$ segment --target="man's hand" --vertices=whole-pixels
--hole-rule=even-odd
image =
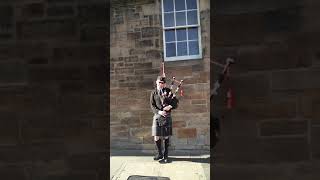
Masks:
[[[167,106],[163,108],[164,111],[168,111],[172,109],[172,106],[170,105]]]
[[[164,111],[158,111],[158,114],[162,116],[165,116],[166,114],[166,112]]]

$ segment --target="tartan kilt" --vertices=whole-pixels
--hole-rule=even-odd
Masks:
[[[153,116],[152,131],[152,136],[172,136],[172,120],[171,116],[169,116],[165,117],[166,122],[165,125],[160,126],[161,122],[159,125],[159,118],[165,118],[160,116],[162,115],[156,114]]]

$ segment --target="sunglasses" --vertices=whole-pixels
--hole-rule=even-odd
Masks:
[[[164,82],[159,82],[160,84],[164,84]]]

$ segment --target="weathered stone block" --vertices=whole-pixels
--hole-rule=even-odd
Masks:
[[[187,112],[195,112],[200,113],[209,112],[208,107],[207,109],[207,105],[188,105],[184,106],[182,109],[182,107],[180,108]]]
[[[57,64],[66,63],[72,64],[75,62],[78,64],[87,64],[85,65],[92,64],[105,64],[104,60],[107,58],[106,55],[105,47],[100,45],[92,45],[88,46],[84,46],[76,47],[78,46],[72,47],[61,47],[63,48],[58,47],[53,49],[53,63]],[[90,62],[87,60],[90,59]]]
[[[5,167],[2,167],[0,171],[1,177],[5,179],[18,180],[27,180],[29,175],[29,174],[25,172],[24,168],[21,166],[17,165],[11,166],[13,165],[9,165]]]
[[[317,101],[313,102],[311,107],[312,109],[312,122],[311,120],[312,125],[320,125],[320,110],[319,112],[320,106],[320,102],[318,98]],[[310,106],[309,107],[310,109]]]
[[[193,101],[192,99],[191,104],[202,105],[206,105],[207,104],[207,100],[197,99],[194,100]]]
[[[35,84],[28,86],[25,90],[25,95],[22,99],[23,101],[24,109],[29,112],[33,112],[33,111],[37,112],[48,113],[52,113],[56,111],[57,109],[57,96],[59,89],[57,85],[55,84],[51,84],[47,83],[49,84]]]
[[[81,41],[86,42],[97,41],[101,41],[101,38],[106,39],[107,39],[108,32],[107,34],[106,31],[106,27],[102,26],[100,27],[87,27],[82,29],[80,33],[80,37]]]
[[[197,118],[196,116],[194,117],[185,117],[185,119],[187,122],[187,127],[190,127],[201,128],[210,126],[210,123],[209,118]]]
[[[177,137],[180,138],[195,138],[197,136],[197,132],[196,128],[181,128],[177,130]]]
[[[87,95],[88,103],[88,112],[91,114],[95,114],[100,115],[104,114],[107,109],[107,100],[106,102],[104,94],[99,94],[101,95]]]
[[[153,45],[153,40],[141,40],[139,41],[135,41],[136,47],[139,48],[146,48],[153,47],[154,43]]]
[[[88,98],[80,95],[76,95],[66,94],[67,95],[60,96],[58,102],[58,108],[60,113],[65,114],[75,114],[76,115],[89,113],[88,108]]]
[[[79,5],[78,8],[78,15],[80,19],[80,23],[83,24],[89,23],[100,24],[105,24],[106,18],[107,17],[106,14],[108,14],[106,6],[106,4],[104,3],[100,4],[96,3],[95,4]]]
[[[277,90],[299,90],[306,89],[319,88],[320,86],[320,78],[316,78],[320,76],[320,71],[318,70],[290,70],[292,71],[288,71],[274,72],[272,75],[272,89]]]
[[[283,138],[269,139],[265,139],[261,141],[259,147],[260,151],[259,159],[264,162],[287,162],[302,161],[309,160],[309,155],[308,141],[306,137],[298,137],[296,138]]]
[[[10,44],[6,44],[4,45],[0,45],[0,57],[2,60],[0,61],[3,61],[5,59],[12,59],[10,58],[14,59],[18,57],[19,57],[19,53],[18,53],[16,48],[15,47],[17,46]]]
[[[152,136],[146,136],[148,137],[143,137],[143,144],[154,144],[154,137]]]
[[[152,68],[152,62],[147,62],[145,63],[135,63],[134,66],[135,69],[145,69]]]
[[[69,157],[67,162],[71,169],[81,171],[87,170],[85,171],[92,170],[96,170],[102,168],[100,167],[105,167],[105,162],[107,157],[103,154],[105,153],[85,153],[87,154],[76,155]]]
[[[132,68],[123,68],[119,69],[120,68],[116,69],[115,68],[115,72],[118,74],[130,74],[134,73],[135,70]]]
[[[188,141],[188,139],[187,138],[183,139],[181,139],[175,138],[177,139],[172,139],[172,145],[176,147],[181,147],[181,145],[187,145]]]
[[[152,125],[152,116],[150,112],[150,116],[147,118],[140,118],[140,126],[143,127],[151,127]]]
[[[68,3],[69,4],[70,3],[71,4],[75,2],[75,0],[48,0],[46,1],[50,4],[64,4]]]
[[[184,121],[176,121],[174,120],[172,125],[174,129],[175,128],[179,128],[186,127],[186,122]]]
[[[6,24],[11,24],[13,23],[12,20],[14,13],[13,9],[14,10],[13,6],[7,5],[1,5],[0,8],[0,19],[1,23],[0,23],[1,25]]]
[[[198,65],[193,65],[192,68],[192,72],[198,72],[203,71],[203,65],[197,64]]]
[[[260,122],[260,136],[272,136],[291,135],[303,135],[307,134],[308,128],[308,121],[294,121],[280,120],[278,121],[266,121]]]
[[[188,66],[185,67],[182,66],[178,67],[166,67],[166,72],[164,73],[169,74],[176,77],[178,81],[178,78],[181,78],[182,80],[182,77],[187,76],[192,76],[192,67]]]
[[[149,59],[160,59],[161,57],[161,51],[157,50],[150,50],[146,51],[146,57]]]
[[[142,75],[140,74],[147,75],[154,75],[154,77],[156,77],[160,70],[158,69],[160,68],[155,68],[157,69],[145,69],[141,70],[143,69],[139,70],[135,70],[134,73],[137,75]]]
[[[141,27],[142,38],[152,37],[157,36],[159,36],[160,32],[160,28],[158,27],[143,27],[142,29]]]
[[[320,159],[320,147],[319,143],[320,139],[320,127],[316,126],[317,127],[311,127],[311,151],[313,159]]]
[[[63,80],[84,80],[85,78],[85,70],[81,68],[76,68],[72,67],[70,68],[46,67],[33,67],[29,69],[29,81],[34,82],[62,81]]]
[[[101,64],[97,66],[88,66],[88,78],[90,81],[94,81],[94,80],[98,81],[102,82],[100,81],[105,81],[107,78],[107,74],[108,76],[105,64]]]
[[[7,48],[12,50],[8,51],[9,58],[10,57],[21,58],[26,59],[30,59],[37,58],[35,59],[42,58],[48,58],[50,55],[50,49],[48,48],[48,44],[45,42],[37,42],[31,43],[23,42],[21,43],[16,44],[13,46],[8,46]]]
[[[234,97],[239,97],[241,94],[241,98],[248,97],[261,97],[268,96],[271,90],[270,89],[270,79],[268,75],[266,74],[258,74],[254,75],[244,76],[239,76],[231,77],[229,82],[234,93]],[[226,84],[225,87],[229,87]]]
[[[50,16],[69,16],[74,15],[75,11],[74,13],[74,8],[71,6],[49,6],[47,9],[47,15]]]
[[[35,144],[31,146],[28,150],[28,153],[30,153],[30,157],[27,158],[29,158],[35,162],[36,161],[48,161],[57,160],[65,158],[65,154],[67,151],[64,144],[62,143],[57,143],[51,142],[53,143],[45,143]]]
[[[62,94],[75,93],[84,93],[86,89],[86,86],[84,82],[80,81],[67,81],[65,82],[61,82],[59,86],[59,90]]]
[[[218,15],[214,18],[215,20],[215,27],[213,31],[215,36],[211,38],[213,41],[213,46],[220,45],[233,45],[258,43],[262,41],[265,35],[264,28],[263,20],[264,18],[262,14],[257,14],[252,13],[248,14],[244,14],[222,15]]]
[[[20,140],[19,133],[20,130],[19,125],[19,117],[16,113],[1,112],[0,119],[1,119],[0,126],[0,133],[1,141],[0,145],[14,145],[18,144]]]
[[[44,15],[44,4],[42,3],[32,3],[30,4],[26,4],[22,9],[22,13],[20,14],[24,17],[43,17]]]
[[[123,124],[125,124],[129,126],[130,127],[136,127],[140,126],[140,118],[137,116],[133,115],[133,116],[123,118],[119,118],[120,122]]]
[[[0,67],[0,83],[4,84],[17,83],[24,83],[26,82],[28,73],[27,72],[27,67],[24,65],[26,64],[18,63],[2,63]]]
[[[18,23],[17,26],[17,37],[20,39],[27,39],[32,38],[32,39],[53,38],[70,38],[75,37],[76,33],[76,25],[75,21],[71,20],[49,20],[45,21],[26,22]]]
[[[296,116],[296,102],[276,102],[264,101],[257,103],[258,102],[246,101],[248,102],[237,103],[237,107],[235,110],[235,116],[236,116],[241,119],[250,118],[292,118]]]
[[[107,120],[110,116],[108,115],[98,115],[96,116],[88,117],[88,119],[90,119],[92,126],[92,128],[99,129],[107,130],[108,134],[109,132],[110,121],[109,123]]]
[[[130,55],[134,55],[145,54],[145,50],[139,49],[133,48],[135,49],[130,49],[129,52]]]
[[[48,64],[48,59],[46,58],[39,57],[37,58],[33,58],[29,60],[28,59],[28,64],[33,65],[34,65]]]
[[[127,39],[131,41],[133,41],[141,39],[141,32],[139,31],[137,32],[128,32],[127,35]]]
[[[131,128],[130,131],[130,135],[136,137],[146,137],[151,136],[151,128],[149,127],[150,128],[144,127],[146,128]]]
[[[265,13],[264,16],[265,27],[267,32],[269,33],[280,32],[295,32],[299,30],[302,24],[302,7],[297,6],[299,7],[286,8],[286,9],[273,10]]]
[[[287,43],[273,43],[266,46],[257,46],[240,48],[238,53],[237,60],[237,65],[232,68],[232,71],[246,72],[255,70],[288,69],[293,68],[311,66],[311,59],[306,57],[308,57],[306,49],[300,47],[292,47],[291,42],[288,49]]]

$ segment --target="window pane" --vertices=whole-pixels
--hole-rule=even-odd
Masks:
[[[186,25],[186,12],[177,12],[176,15],[176,26]]]
[[[178,42],[177,47],[178,52],[178,56],[181,56],[188,55],[187,52],[187,42]]]
[[[197,9],[197,4],[196,0],[187,0],[187,9]]]
[[[165,27],[173,27],[174,25],[174,14],[172,13],[165,13],[164,16],[164,23]]]
[[[175,30],[166,30],[165,33],[165,41],[168,42],[175,41]]]
[[[166,57],[171,57],[176,56],[176,45],[175,44],[177,43],[166,43]]]
[[[176,30],[177,34],[177,41],[182,41],[187,39],[186,36],[186,29],[178,29]]]
[[[175,10],[177,11],[181,10],[185,10],[186,9],[185,6],[185,0],[175,0]]]
[[[189,55],[198,55],[199,53],[199,46],[198,41],[189,41]]]
[[[195,11],[188,11],[187,13],[188,25],[198,24],[197,11],[198,10],[193,10]]]
[[[189,28],[188,31],[188,40],[198,40],[198,28]]]
[[[168,12],[173,11],[173,0],[163,0],[163,2],[164,12]]]

